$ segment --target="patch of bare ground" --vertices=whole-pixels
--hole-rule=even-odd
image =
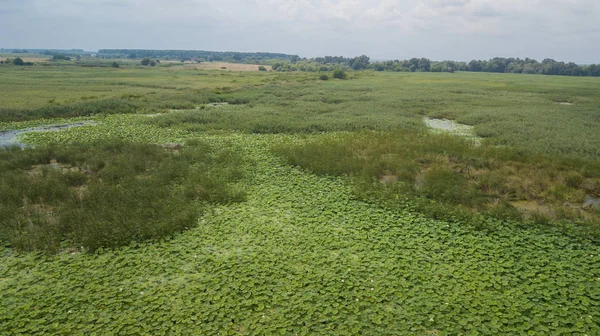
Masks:
[[[28,170],[28,174],[33,175],[39,175],[39,176],[43,175],[43,169],[53,169],[60,170],[63,172],[78,172],[82,170],[69,164],[65,164],[59,163],[54,158],[47,164],[42,164],[34,165]]]
[[[589,211],[585,209],[579,204],[569,202],[565,202],[561,205],[548,204],[539,200],[528,200],[524,201],[518,201],[510,202],[511,205],[521,212],[524,218],[528,219],[537,216],[541,216],[545,218],[556,220],[564,217],[571,218],[578,218],[590,221],[598,221],[600,217],[592,211]]]
[[[384,184],[392,184],[398,182],[398,176],[392,173],[393,172],[386,171],[381,177],[380,175],[379,181]]]

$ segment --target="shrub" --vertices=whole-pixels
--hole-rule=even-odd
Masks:
[[[65,55],[57,54],[55,55],[53,55],[53,60],[63,60],[70,61],[71,59],[71,58]]]
[[[143,60],[142,58],[141,65],[147,66],[150,65],[151,60],[148,58],[144,58]]]
[[[29,62],[25,62],[19,57],[18,57],[11,61],[13,65],[22,66],[31,66],[35,63]],[[8,58],[6,62],[8,65],[9,61]]]
[[[259,72],[260,71],[267,71],[266,67],[265,67],[261,65],[258,67]]]
[[[423,175],[423,183],[421,191],[425,196],[431,199],[452,204],[473,205],[472,203],[477,201],[476,191],[470,186],[466,177],[462,174],[456,172],[448,167],[442,166],[436,166],[426,171]]]
[[[347,75],[345,71],[342,69],[335,69],[333,73],[333,78],[340,79],[344,80],[347,79]]]
[[[112,67],[115,68],[119,68],[120,67],[118,63],[116,61],[112,63]]]
[[[569,172],[565,177],[565,181],[568,187],[577,188],[583,183],[584,179],[582,175],[576,172]]]
[[[323,74],[319,76],[319,77],[320,80],[324,80],[325,81],[329,79],[329,76],[325,74]]]

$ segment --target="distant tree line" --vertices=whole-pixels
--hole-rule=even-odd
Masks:
[[[56,54],[54,53],[61,54],[72,55],[83,54],[87,54],[90,52],[86,52],[82,49],[10,49],[0,48],[0,53],[18,53],[22,54],[27,53],[33,53],[51,55]]]
[[[89,54],[80,49],[72,49],[70,50],[46,50],[40,53],[42,54],[52,56],[54,57],[57,56],[60,58],[57,59],[64,59],[60,57],[67,57],[71,56],[72,57],[79,56],[83,54]]]
[[[441,61],[432,61],[423,58],[419,59],[413,58],[414,59],[401,61],[397,60],[373,63],[369,66],[378,71],[402,71],[445,72],[464,71],[498,73],[512,73],[535,74],[551,75],[574,76],[600,76],[600,65],[595,64],[589,65],[581,65],[571,62],[568,63],[556,61],[552,59],[545,59],[541,62],[528,58],[523,59],[517,58],[495,58],[488,60],[473,60],[469,62]]]
[[[517,58],[495,58],[488,60],[473,60],[469,62],[445,61],[435,61],[425,58],[413,58],[409,60],[394,60],[378,62],[370,62],[369,57],[362,55],[354,58],[348,58],[340,56],[328,56],[309,59],[305,58],[286,61],[283,60],[273,63],[273,70],[280,71],[306,71],[313,72],[330,71],[337,68],[358,70],[365,69],[371,69],[379,71],[414,72],[446,72],[465,71],[499,73],[515,73],[572,76],[600,76],[600,64],[581,65],[571,62],[567,63],[545,58],[542,62],[528,58],[523,59]]]
[[[337,69],[347,69],[360,70],[369,68],[370,62],[370,58],[366,54],[352,58],[346,58],[342,56],[327,56],[308,59],[304,58],[295,58],[288,61],[283,60],[279,60],[273,63],[272,66],[273,70],[278,71],[305,71],[314,72],[331,71]]]
[[[482,61],[474,60],[468,63],[467,68],[468,71],[507,73],[541,74],[550,75],[579,76],[600,76],[600,65],[596,64],[586,65],[579,65],[572,62],[567,63],[556,61],[552,59],[545,59],[541,62],[528,58],[524,59],[504,58],[495,58],[488,61]]]
[[[235,52],[221,52],[193,50],[150,50],[128,49],[103,49],[98,51],[97,57],[108,58],[127,58],[134,59],[138,58],[161,59],[167,59],[184,61],[189,60],[195,60],[212,62],[215,61],[221,61],[235,63],[266,63],[263,61],[267,61],[275,59],[290,61],[300,58],[296,55],[291,55],[279,53],[275,53],[259,52],[255,53]]]
[[[154,50],[132,49],[103,49],[98,51],[97,58],[111,58],[148,59],[147,65],[152,65],[150,60],[166,59],[184,61],[188,60],[213,62],[217,61],[271,65],[274,71],[297,71],[320,72],[333,71],[337,69],[352,70],[372,69],[378,71],[417,72],[448,72],[463,71],[501,73],[513,73],[576,76],[600,76],[600,64],[581,65],[571,62],[567,63],[550,59],[545,59],[541,62],[528,58],[495,58],[488,60],[473,60],[469,62],[445,61],[435,61],[425,58],[414,58],[407,60],[393,60],[377,62],[371,62],[369,57],[365,55],[355,57],[329,56],[310,58],[302,58],[296,55],[262,52],[253,53],[239,52],[225,52],[194,50]],[[70,56],[74,56],[79,60],[79,54],[88,54],[81,49],[59,50],[29,49],[0,49],[0,51],[25,53],[30,52],[43,53],[47,55],[52,55],[55,60],[60,59],[67,60]]]

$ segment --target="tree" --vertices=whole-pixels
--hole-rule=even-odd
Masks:
[[[150,63],[151,62],[149,58],[144,58],[143,60],[142,58],[141,65],[148,66]]]
[[[112,65],[113,68],[119,68],[120,67],[118,63],[117,62],[113,62]]]
[[[17,58],[13,59],[12,63],[15,65],[19,66],[23,66],[24,65],[24,61],[19,57],[15,57]]]
[[[537,68],[536,64],[532,63],[527,63],[523,65],[522,73],[527,74],[536,74],[537,72]]]
[[[588,75],[591,76],[600,76],[600,65],[593,64],[589,66],[588,71]]]
[[[365,55],[361,55],[352,59],[349,61],[349,65],[355,70],[365,69],[369,64],[370,63],[370,59],[369,57]]]
[[[151,60],[149,64],[151,64],[149,65],[153,67],[156,66],[156,62],[153,60]]]
[[[516,61],[512,61],[514,62],[508,63],[510,64],[506,67],[505,72],[510,73],[522,73],[523,71],[523,66],[517,62]]]
[[[431,72],[443,72],[445,64],[441,62],[437,62],[432,65],[431,66]]]
[[[469,62],[468,67],[467,66],[468,71],[477,72],[483,71],[482,70],[483,68],[481,62],[476,60],[473,60]]]
[[[431,62],[429,59],[425,58],[421,58],[418,62],[418,67],[419,71],[425,72],[429,72],[431,67]]]

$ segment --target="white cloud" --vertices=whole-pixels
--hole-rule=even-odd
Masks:
[[[211,18],[239,22],[256,22],[279,23],[291,26],[313,24],[330,24],[345,25],[344,29],[351,28],[362,29],[366,27],[393,26],[409,31],[418,30],[438,30],[442,33],[512,33],[511,28],[525,26],[529,22],[534,30],[538,24],[572,30],[579,26],[600,28],[597,20],[581,21],[582,16],[591,19],[600,17],[600,4],[595,0],[421,0],[417,1],[401,0],[195,0],[28,0],[29,7],[40,15],[51,17],[84,17],[101,20],[156,21],[164,22]]]
[[[10,44],[14,31],[18,30],[31,36],[33,41],[55,39],[60,35],[64,39],[71,38],[73,47],[82,42],[92,44],[90,39],[83,40],[76,36],[106,36],[102,46],[112,42],[123,47],[186,48],[247,49],[289,52],[309,56],[337,53],[348,55],[366,53],[374,56],[393,57],[472,58],[502,56],[554,57],[597,62],[596,55],[600,53],[600,1],[595,0],[333,0],[0,0],[0,41]],[[81,27],[80,35],[67,31],[69,24]],[[180,31],[191,31],[195,33],[187,36],[173,36]],[[144,36],[147,30],[152,30],[153,38]],[[45,25],[43,30],[35,24],[43,21]],[[103,27],[107,31],[99,34],[98,27]],[[110,27],[121,27],[122,34]],[[14,43],[24,41],[15,38]],[[18,22],[29,22],[25,26]]]

